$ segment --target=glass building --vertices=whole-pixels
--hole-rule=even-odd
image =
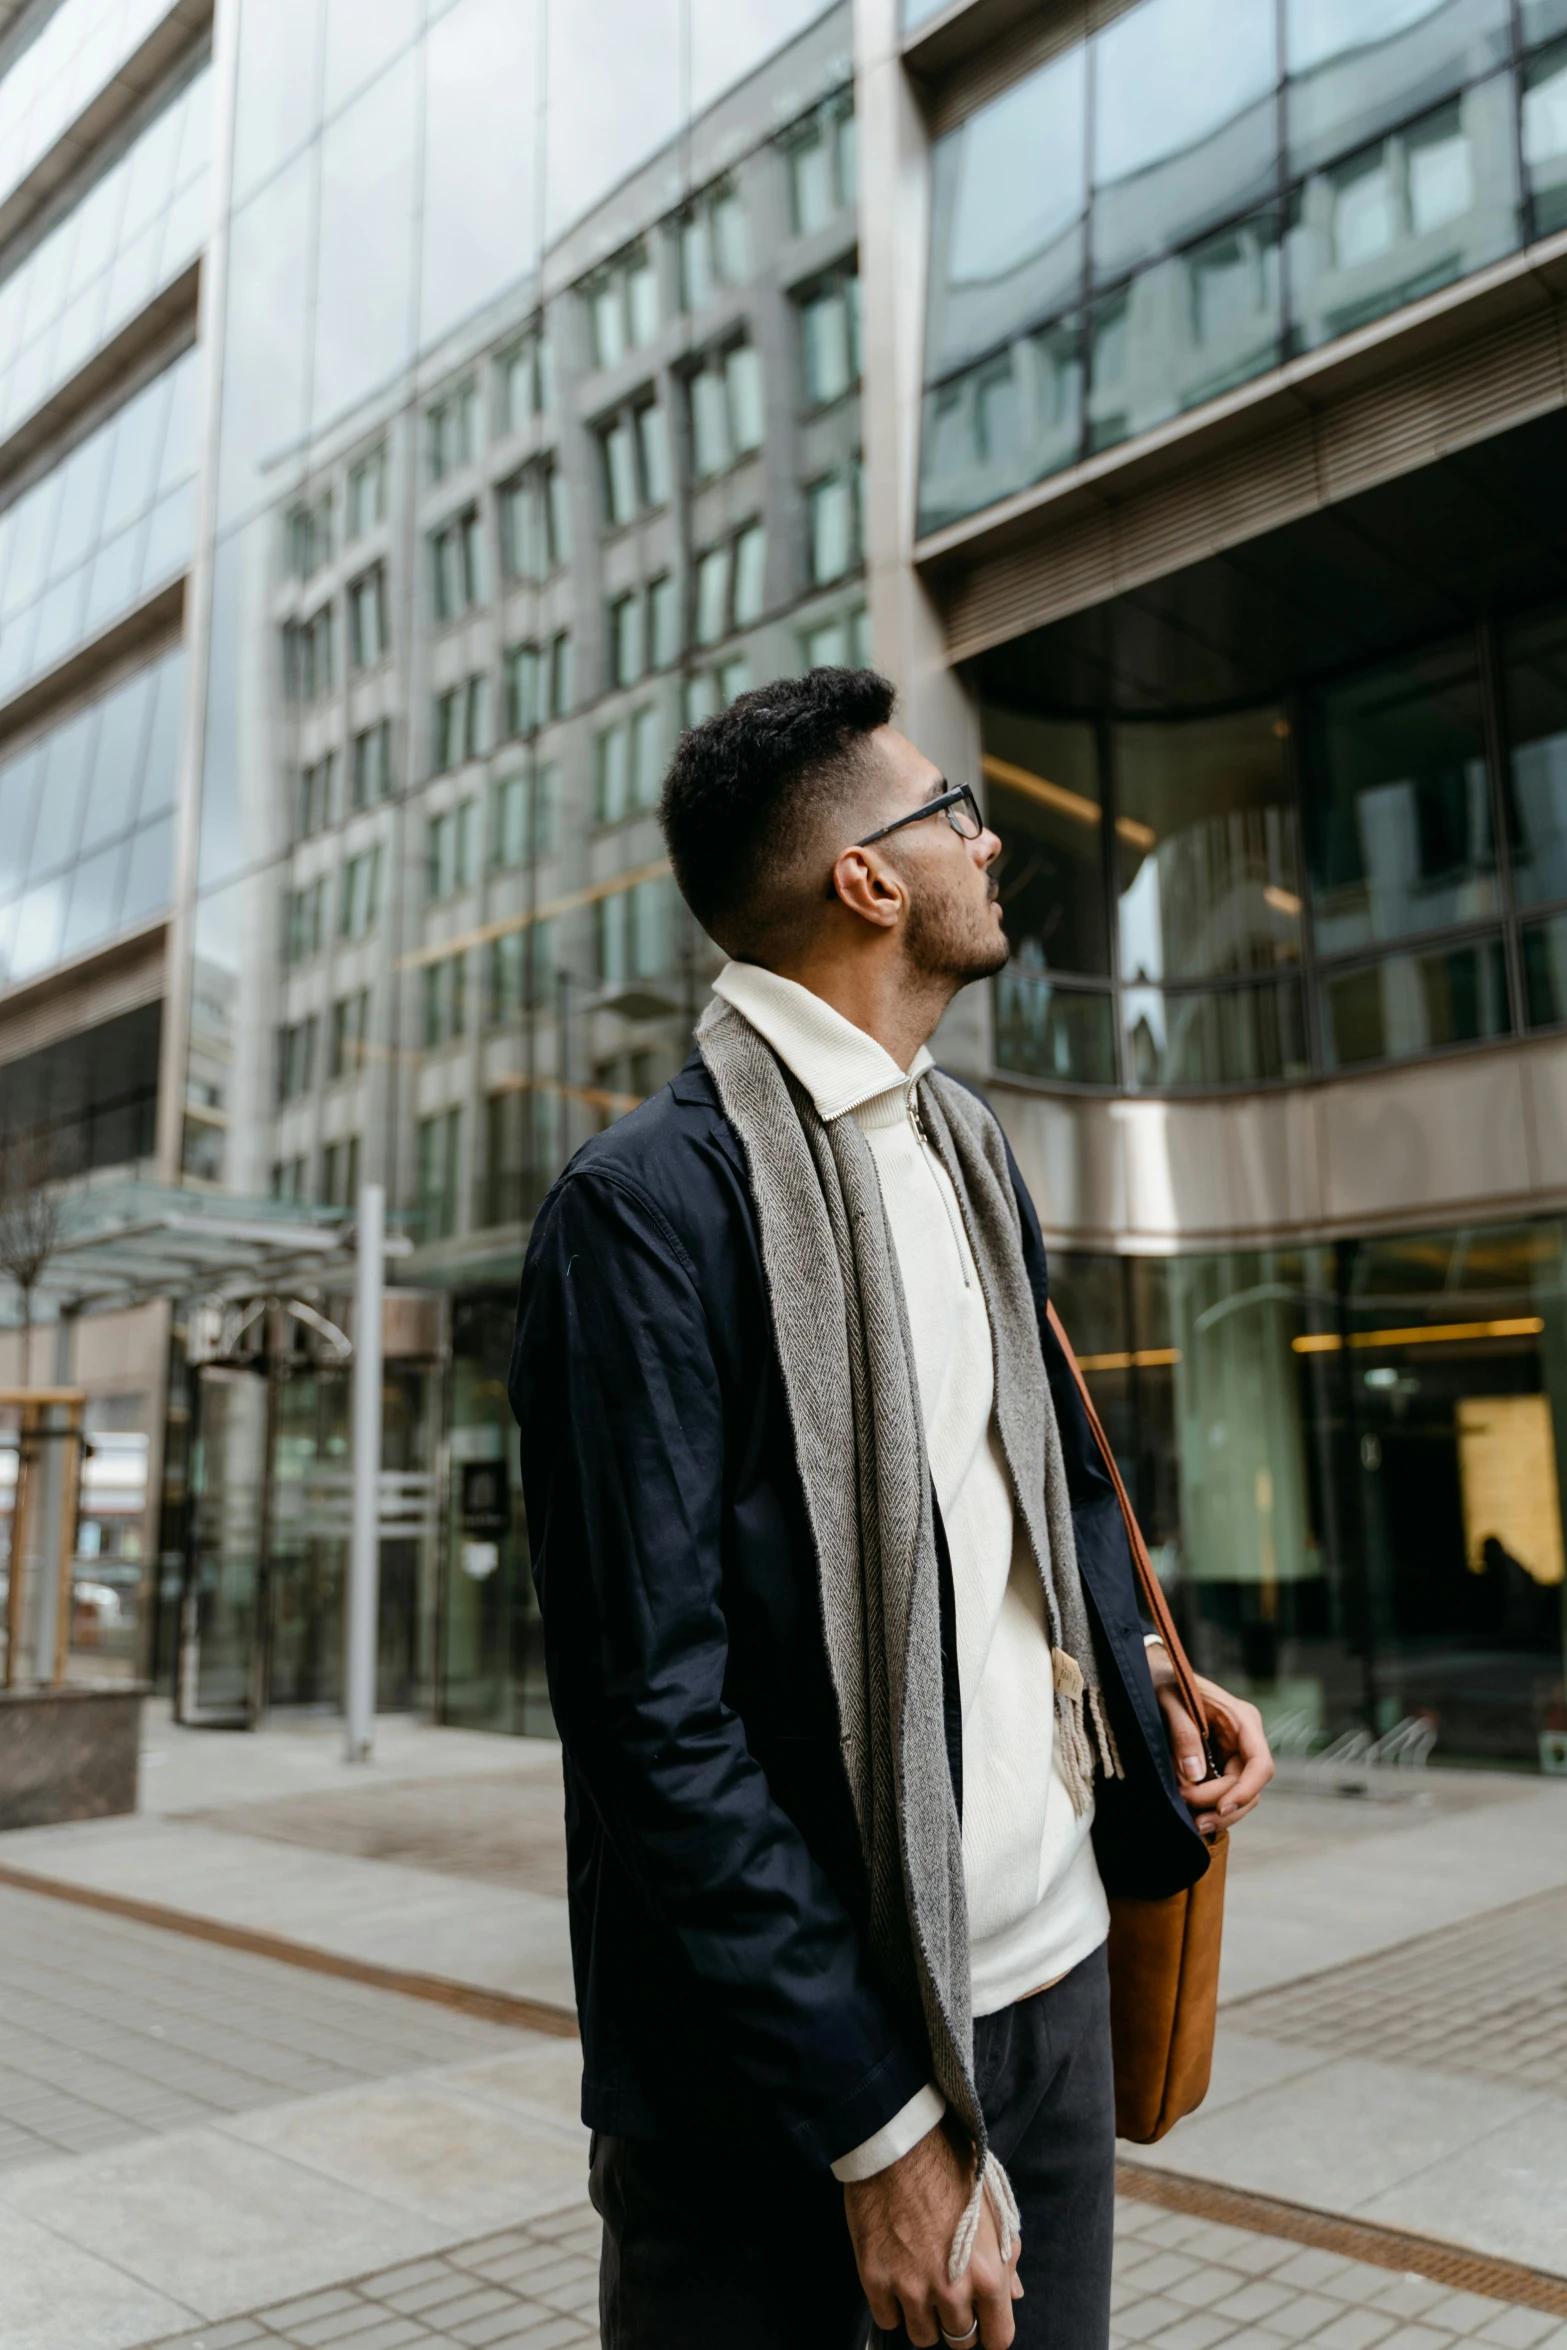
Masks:
[[[912,723],[952,773],[976,774],[1001,837],[1012,961],[951,1042],[1011,1131],[1052,1240],[1055,1285],[1200,1663],[1258,1699],[1286,1749],[1429,1728],[1438,1759],[1567,1769],[1562,1478],[1567,1415],[1562,1209],[1567,1202],[1567,666],[1567,398],[1555,301],[1567,259],[1567,10],[1543,0],[1105,0],[1091,8],[862,0],[859,46],[867,369],[868,546],[879,657],[907,682]],[[888,189],[925,190],[925,268],[916,276]]]
[[[547,1729],[505,1379],[516,1277],[532,1209],[574,1147],[679,1067],[714,964],[674,893],[652,807],[678,729],[771,673],[868,657],[861,514],[856,142],[850,9],[793,0],[42,0],[0,11],[0,987],[0,1128],[39,1147],[70,1192],[252,1210],[261,1231],[347,1219],[363,1180],[382,1182],[405,1253],[387,1315],[380,1700],[500,1728]],[[86,1665],[147,1668],[192,1719],[256,1719],[267,1705],[338,1701],[348,1520],[348,1303],[300,1278],[264,1295],[85,1312],[33,1337],[31,1378],[78,1379],[116,1510],[82,1526],[72,1635]],[[0,1334],[0,1386],[24,1367]]]
[[[873,656],[902,686],[906,724],[951,774],[973,776],[1003,837],[1011,967],[953,1008],[938,1049],[996,1103],[1041,1204],[1060,1296],[1201,1661],[1257,1696],[1286,1746],[1429,1724],[1439,1759],[1567,1769],[1561,1449],[1567,1422],[1567,489],[1567,4],[1534,0],[390,0],[37,0],[0,16],[0,1126],[38,1140],[75,1191],[128,1183],[258,1220],[330,1226],[375,1179],[405,1246],[386,1325],[380,1696],[476,1726],[548,1729],[504,1383],[515,1282],[533,1208],[571,1151],[679,1066],[715,962],[674,895],[652,809],[677,730],[770,674]],[[78,1549],[80,1642],[171,1687],[190,1719],[338,1700],[348,1512],[347,1302],[302,1272],[291,1287],[80,1314],[33,1344],[31,1370],[86,1386],[103,1502]]]

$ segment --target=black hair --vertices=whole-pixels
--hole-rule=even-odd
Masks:
[[[801,870],[823,815],[855,799],[866,738],[890,721],[896,689],[875,671],[821,667],[753,689],[681,737],[663,788],[659,816],[679,888],[696,921],[724,948],[756,958],[797,928],[810,903]]]

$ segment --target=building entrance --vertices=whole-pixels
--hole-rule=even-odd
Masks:
[[[269,1300],[192,1323],[196,1359],[191,1368],[190,1513],[175,1674],[177,1719],[212,1726],[254,1727],[275,1707],[341,1708],[351,1499],[351,1343],[332,1313],[297,1301]],[[426,1354],[389,1353],[383,1380],[377,1709],[404,1710],[429,1702],[438,1573],[437,1459],[443,1420],[444,1358],[432,1342]],[[390,1336],[433,1341],[440,1317],[394,1311]]]

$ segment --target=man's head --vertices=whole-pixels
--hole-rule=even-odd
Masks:
[[[664,786],[660,816],[678,884],[695,917],[729,956],[795,975],[823,953],[899,958],[910,975],[954,988],[1001,967],[1007,952],[989,874],[1000,844],[988,829],[964,838],[945,812],[917,813],[949,788],[938,769],[890,724],[895,689],[875,672],[822,668],[751,691],[682,738]],[[890,825],[898,828],[873,843],[866,837]],[[967,808],[952,811],[959,824],[971,822]]]

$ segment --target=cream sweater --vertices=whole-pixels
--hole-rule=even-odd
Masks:
[[[880,1044],[802,986],[753,965],[730,963],[715,988],[758,1030],[808,1092],[824,1121],[852,1113],[871,1149],[905,1294],[927,1446],[952,1560],[963,1720],[963,1843],[976,2016],[995,2011],[1064,1974],[1099,1946],[1108,1932],[1108,1911],[1090,1840],[1091,1815],[1076,1816],[1054,1763],[1052,1666],[1040,1578],[1014,1519],[1010,1488],[993,1420],[994,1374],[988,1317],[951,1182],[910,1115],[914,1085],[932,1060],[922,1046],[906,1076]],[[871,2139],[833,2164],[841,2180],[869,2177],[907,2152],[942,2117],[943,2099],[931,2084]]]

